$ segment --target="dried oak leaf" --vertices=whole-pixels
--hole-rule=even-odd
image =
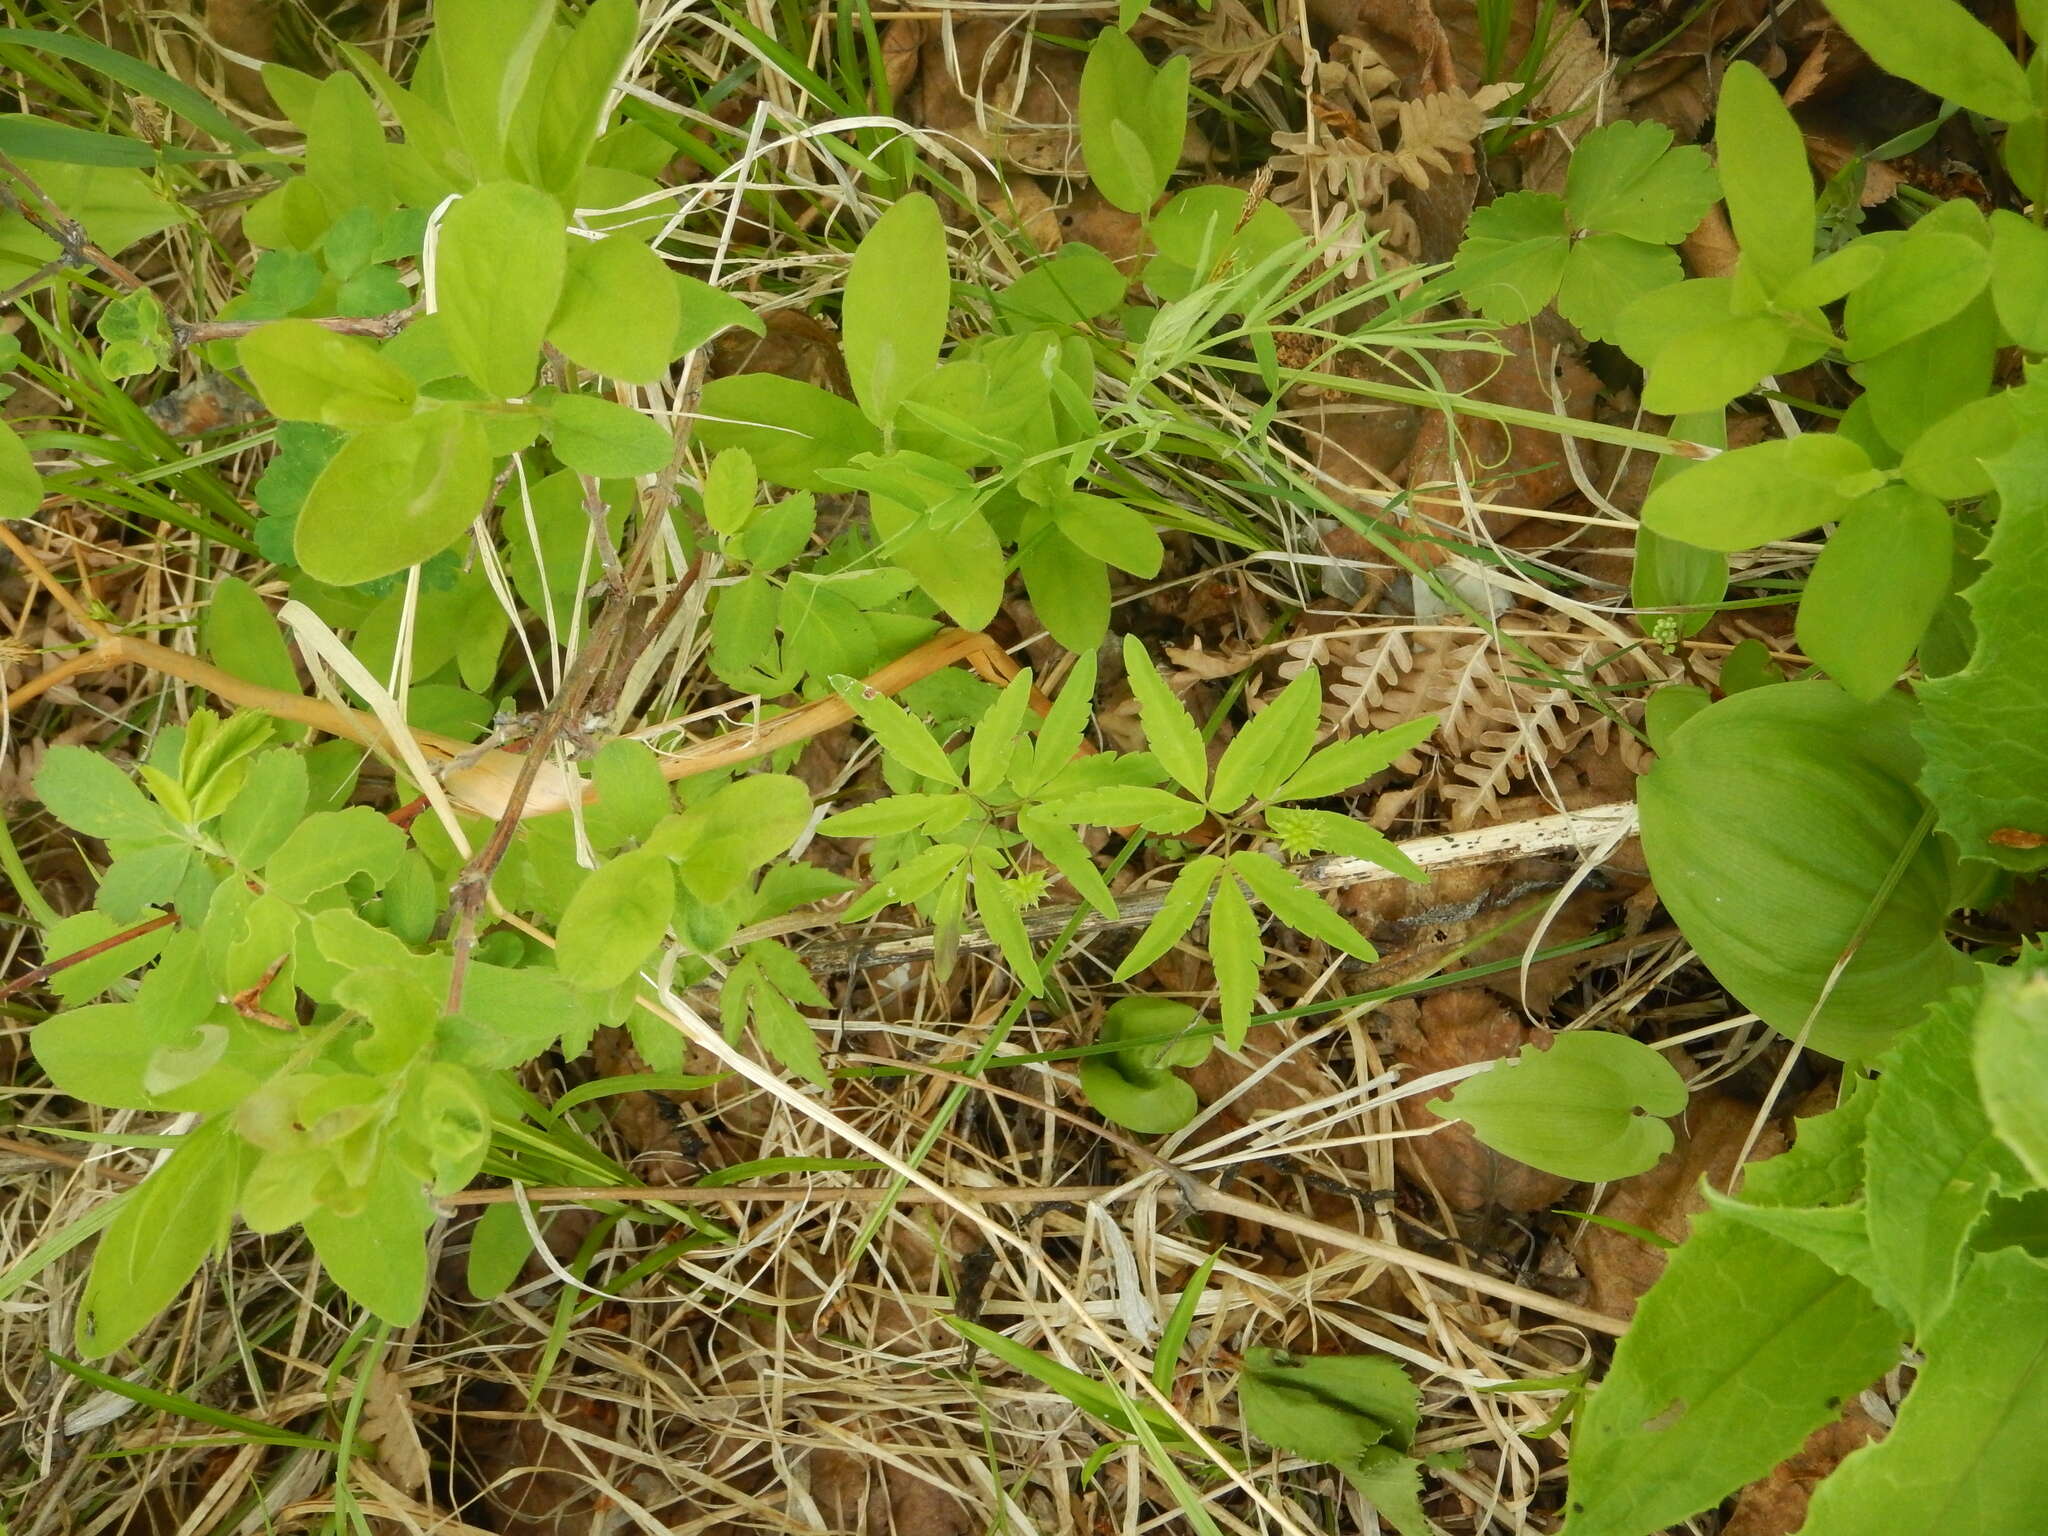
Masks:
[[[1723,1192],[1729,1187],[1756,1115],[1756,1104],[1709,1089],[1694,1096],[1685,1115],[1675,1124],[1676,1146],[1654,1169],[1611,1185],[1596,1214],[1655,1232],[1673,1242],[1683,1241],[1693,1216],[1706,1207],[1700,1180]],[[1590,1306],[1615,1317],[1631,1317],[1639,1298],[1661,1274],[1667,1259],[1666,1252],[1616,1230],[1589,1225],[1576,1243],[1576,1258],[1590,1285]],[[1765,1126],[1750,1154],[1752,1161],[1774,1156],[1788,1145],[1784,1133],[1774,1124]]]
[[[1425,1105],[1426,1094],[1399,1100],[1396,1114],[1404,1127],[1413,1131],[1439,1127],[1430,1134],[1396,1142],[1396,1162],[1405,1174],[1437,1192],[1460,1216],[1536,1211],[1551,1205],[1573,1186],[1571,1181],[1503,1156],[1482,1144],[1464,1122],[1445,1123]],[[1397,1018],[1388,1035],[1390,1058],[1404,1067],[1403,1080],[1516,1055],[1526,1044],[1548,1044],[1550,1031],[1520,1023],[1494,993],[1477,987],[1444,991],[1426,996],[1415,1024]]]
[[[1727,1524],[1722,1527],[1720,1536],[1791,1536],[1803,1527],[1814,1488],[1850,1453],[1883,1436],[1883,1427],[1854,1404],[1841,1418],[1812,1433],[1800,1450],[1765,1477],[1742,1489]]]

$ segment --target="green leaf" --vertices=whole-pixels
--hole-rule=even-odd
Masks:
[[[1266,821],[1274,835],[1302,843],[1304,852],[1310,849],[1372,862],[1411,881],[1421,883],[1429,877],[1399,847],[1363,820],[1339,813],[1278,807],[1267,810]]]
[[[969,743],[967,784],[976,794],[990,798],[1005,779],[1031,708],[1033,673],[1027,667],[1010,681],[974,728]]]
[[[785,774],[753,773],[736,778],[690,809],[679,821],[671,824],[674,834],[657,832],[649,844],[677,860],[682,881],[697,898],[707,903],[723,902],[734,895],[752,872],[786,852],[809,826],[812,813],[811,795],[800,780]]]
[[[704,477],[700,488],[707,522],[715,532],[729,537],[738,534],[755,515],[759,484],[750,456],[743,449],[728,448],[715,455]]]
[[[1209,777],[1207,755],[1200,731],[1188,711],[1171,692],[1134,634],[1125,634],[1122,647],[1127,677],[1138,704],[1148,747],[1173,779],[1198,800],[1205,796]]]
[[[1619,319],[1616,340],[1630,358],[1647,368],[1653,367],[1662,351],[1680,338],[1700,330],[1726,325],[1733,316],[1734,282],[1728,278],[1687,280],[1642,296],[1629,304]]]
[[[355,1301],[384,1323],[401,1329],[417,1322],[424,1308],[428,1281],[425,1235],[434,1215],[421,1180],[388,1154],[379,1159],[364,1191],[362,1208],[345,1214],[323,1204],[306,1213],[303,1226],[327,1274]]]
[[[2036,110],[2026,74],[2004,40],[1951,0],[1830,0],[1830,12],[1847,33],[1881,68],[1975,112],[2008,122],[2028,117]]]
[[[1002,599],[1004,564],[1001,544],[985,517],[973,511],[952,526],[941,529],[932,518],[884,495],[871,495],[869,502],[870,519],[880,540],[877,552],[912,574],[922,589],[964,629],[982,629],[993,619]]]
[[[1159,537],[1143,514],[1122,502],[1069,489],[1059,492],[1053,500],[1054,522],[1063,536],[1086,554],[1126,572],[1148,579],[1158,574],[1164,551]]]
[[[1671,1150],[1674,1138],[1666,1120],[1686,1109],[1686,1083],[1662,1053],[1625,1036],[1590,1030],[1576,1030],[1558,1035],[1547,1051],[1525,1046],[1517,1058],[1498,1060],[1486,1071],[1459,1084],[1449,1099],[1429,1100],[1428,1108],[1448,1120],[1464,1120],[1483,1144],[1505,1156],[1577,1182],[1602,1182],[1646,1172]]]
[[[566,218],[560,205],[543,191],[511,181],[488,181],[460,198],[442,219],[435,248],[435,306],[448,344],[466,375],[488,395],[500,398],[520,398],[533,389],[542,343],[563,291],[567,262]]]
[[[74,831],[105,839],[162,840],[176,835],[175,825],[162,809],[152,803],[124,772],[93,750],[69,746],[51,747],[35,777],[35,792],[52,815]]]
[[[668,783],[662,774],[658,757],[644,743],[623,737],[608,741],[597,753],[591,765],[595,800],[584,809],[586,828],[593,845],[603,851],[646,838],[673,808]]]
[[[1812,264],[1816,225],[1813,182],[1801,131],[1768,78],[1752,64],[1738,60],[1727,67],[1717,106],[1716,145],[1720,178],[1730,220],[1742,251],[1742,270],[1773,295]]]
[[[594,0],[561,48],[541,90],[534,125],[533,160],[540,185],[563,199],[571,198],[604,124],[610,95],[631,50],[639,20],[634,0]]]
[[[1050,528],[1019,551],[1018,566],[1034,610],[1056,642],[1069,649],[1084,653],[1098,647],[1108,632],[1111,594],[1107,572],[1101,560],[1081,549],[1058,528]]]
[[[417,391],[413,381],[363,339],[338,334],[308,320],[287,319],[266,324],[239,342],[239,357],[266,406],[278,417],[352,429],[402,421],[411,415]]]
[[[1890,248],[1876,275],[1849,295],[1844,309],[1845,357],[1854,362],[1869,359],[1953,318],[1983,292],[1991,276],[1991,256],[1982,243],[1969,235],[1917,228]]]
[[[1891,689],[1911,660],[1939,604],[1947,594],[1952,536],[1948,514],[1938,501],[1908,486],[1893,484],[1857,501],[1827,542],[1810,575],[1797,615],[1797,638],[1802,649],[1857,699],[1873,700]]]
[[[1089,851],[1072,829],[1040,810],[1032,809],[1019,814],[1018,826],[1023,835],[1073,886],[1082,899],[1105,917],[1115,917],[1118,908]]]
[[[1898,346],[1852,366],[1849,372],[1866,392],[1855,404],[1865,410],[1885,440],[1901,452],[1910,448],[1920,437],[1960,408],[1984,396],[1991,384],[1999,340],[1995,312],[1988,296],[1982,295],[1948,323],[1925,331]]]
[[[1173,835],[1189,830],[1203,818],[1203,807],[1171,791],[1134,785],[1106,785],[1067,795],[1044,808],[1065,822],[1108,827],[1141,826],[1150,831]]]
[[[1186,864],[1170,886],[1161,907],[1112,978],[1124,982],[1156,962],[1195,924],[1225,864],[1219,856],[1203,855]]]
[[[1217,763],[1209,804],[1224,815],[1236,811],[1249,799],[1267,800],[1307,759],[1320,726],[1321,682],[1317,669],[1308,666],[1234,736]]]
[[[1018,780],[1017,788],[1026,795],[1034,794],[1075,759],[1093,719],[1093,699],[1099,666],[1093,651],[1077,656],[1056,698],[1040,723],[1028,778]]]
[[[1803,1530],[1809,1536],[1859,1536],[1872,1531],[2024,1532],[2035,1527],[2048,1496],[2048,1464],[2037,1453],[2048,1425],[2048,1268],[2021,1251],[2009,1250],[1976,1257],[1949,1310],[1921,1339],[1926,1358],[1890,1432],[1881,1441],[1852,1453],[1815,1491]]]
[[[393,206],[389,147],[369,93],[355,75],[339,70],[319,83],[310,102],[306,131],[305,175],[330,212],[337,214],[360,207],[375,215],[385,213]]]
[[[1265,798],[1275,801],[1300,801],[1326,798],[1357,788],[1429,739],[1438,727],[1437,716],[1423,716],[1389,729],[1349,738],[1319,750]]]
[[[992,870],[976,870],[973,885],[975,910],[986,932],[992,937],[1027,995],[1036,995],[1044,991],[1045,983],[1015,895],[1010,885]]]
[[[1795,1145],[1789,1151],[1750,1166],[1739,1200],[1707,1187],[1703,1190],[1711,1209],[1781,1237],[1810,1253],[1837,1272],[1870,1287],[1881,1283],[1872,1259],[1868,1222],[1862,1201],[1867,1123],[1877,1095],[1861,1091],[1834,1110],[1797,1120]],[[1892,1297],[1879,1298],[1896,1315]]]
[[[470,1230],[465,1279],[470,1292],[477,1300],[488,1301],[499,1297],[515,1283],[528,1257],[533,1253],[533,1245],[518,1204],[506,1203],[488,1206]]]
[[[702,392],[694,437],[709,452],[738,447],[748,452],[761,478],[776,485],[819,492],[837,492],[844,489],[819,478],[819,472],[840,469],[862,453],[880,452],[880,432],[851,402],[807,383],[767,373],[742,373],[708,382]]]
[[[302,692],[289,648],[276,619],[254,589],[238,576],[225,576],[216,581],[201,616],[201,638],[205,652],[221,669],[245,681],[293,695]]]
[[[1219,880],[1209,920],[1209,950],[1217,985],[1219,1018],[1226,1046],[1233,1050],[1243,1047],[1266,958],[1259,923],[1235,874],[1226,869]]]
[[[1988,976],[1976,1019],[1973,1060],[1984,1115],[2038,1184],[2048,1185],[2048,1044],[2048,977],[2037,969],[2023,978],[2007,973]]]
[[[25,445],[11,424],[0,420],[0,520],[32,516],[39,507],[42,495],[41,478]]]
[[[826,817],[818,828],[821,835],[837,837],[870,837],[894,835],[924,826],[936,816],[951,821],[955,812],[972,809],[972,801],[958,794],[913,794],[894,795]]]
[[[1557,292],[1570,252],[1570,240],[1563,200],[1546,193],[1513,191],[1472,212],[1455,259],[1455,273],[1466,302],[1497,326],[1523,323],[1548,304]]]
[[[632,234],[617,234],[595,241],[576,239],[568,242],[565,273],[559,301],[546,330],[547,340],[574,362],[603,376],[644,385],[664,376],[674,356],[673,339],[682,318],[678,290],[664,261]]]
[[[1575,242],[1566,257],[1557,289],[1557,311],[1591,340],[1617,341],[1624,312],[1639,298],[1682,281],[1685,271],[1676,253],[1668,248],[1615,234],[1592,234]]]
[[[1420,1422],[1420,1391],[1395,1361],[1374,1356],[1300,1356],[1268,1348],[1253,1348],[1245,1353],[1237,1390],[1246,1428],[1264,1442],[1303,1459],[1345,1467],[1381,1445],[1404,1451],[1411,1444]]]
[[[555,397],[545,408],[548,440],[563,465],[581,474],[604,478],[622,478],[653,474],[667,466],[677,447],[670,431],[655,420],[610,399],[592,395],[572,394]]]
[[[1078,1067],[1080,1085],[1092,1108],[1114,1123],[1146,1135],[1170,1134],[1192,1121],[1200,1106],[1193,1088],[1169,1069],[1174,1065],[1196,1065],[1209,1054],[1207,1039],[1185,1037],[1169,1044],[1129,1044],[1126,1048],[1082,1057]],[[1138,996],[1122,998],[1106,1011],[1095,1036],[1097,1045],[1112,1045],[1187,1029],[1199,1016],[1193,1007],[1168,999]]]
[[[852,677],[835,676],[830,683],[893,760],[924,777],[962,788],[961,776],[938,741],[925,726],[887,696]]]
[[[809,545],[816,529],[817,513],[815,498],[808,492],[797,492],[761,509],[730,548],[736,558],[763,570],[778,569],[797,560]]]
[[[340,811],[320,813],[302,820],[263,865],[263,878],[270,894],[296,906],[363,873],[380,887],[394,872],[407,844],[406,834],[370,806],[353,806]]]
[[[1125,32],[1106,28],[1092,42],[1082,76],[1079,115],[1083,154],[1090,177],[1108,202],[1128,213],[1145,214],[1159,198],[1176,167],[1187,124],[1187,96],[1190,61],[1182,54],[1155,71]]]
[[[2048,232],[2008,209],[1995,210],[1990,217],[1991,292],[2000,324],[2020,347],[2034,353],[2048,352]]]
[[[663,941],[675,911],[675,875],[668,858],[657,849],[644,848],[618,856],[598,868],[576,889],[557,929],[556,968],[568,982],[587,991],[606,991],[633,977]]]
[[[843,350],[854,395],[871,421],[886,426],[911,388],[935,368],[945,336],[950,297],[945,230],[933,199],[920,192],[901,195],[862,239],[847,275],[843,302]]]
[[[1297,932],[1327,944],[1368,963],[1378,959],[1377,951],[1349,921],[1328,906],[1321,897],[1303,885],[1296,875],[1275,858],[1257,851],[1243,851],[1230,855],[1228,869],[1242,878],[1254,897],[1268,907],[1275,917]]]
[[[1643,1299],[1606,1377],[1575,1422],[1566,1536],[1647,1536],[1711,1506],[1792,1454],[1810,1432],[1837,1417],[1842,1403],[1897,1363],[1902,1331],[1862,1287],[1789,1242],[1710,1212],[1694,1219],[1691,1235]]]
[[[1972,1059],[1978,998],[1961,990],[1931,1007],[1924,1021],[1904,1035],[1876,1064],[1880,1074],[1867,1124],[1866,1180],[1871,1256],[1883,1284],[1872,1289],[1901,1305],[1923,1341],[1950,1304],[1967,1254],[1966,1240],[1982,1216],[1995,1186],[2015,1193],[2027,1184],[2023,1170],[1996,1135],[1980,1098]],[[2030,1063],[2023,1056],[1998,1070],[2026,1074]]]
[[[678,295],[679,325],[670,347],[671,357],[681,357],[697,349],[727,329],[740,328],[758,336],[765,334],[765,323],[755,311],[737,297],[686,274],[676,273],[671,276]],[[740,377],[770,378],[775,375],[736,375]],[[857,411],[853,411],[854,419],[864,421]]]
[[[433,45],[449,114],[477,175],[488,180],[506,172],[506,136],[546,38],[556,9],[551,0],[437,0]]]
[[[1971,977],[1971,966],[1944,939],[1953,873],[1937,840],[1919,837],[1924,807],[1913,787],[1918,755],[1909,730],[1913,709],[1902,696],[1861,705],[1832,683],[1809,681],[1757,688],[1724,699],[1680,725],[1638,790],[1646,857],[1661,898],[1706,965],[1738,1000],[1788,1037],[1803,1031],[1847,946],[1862,936],[1806,1035],[1809,1048],[1844,1058],[1868,1058],[1918,1018],[1924,1005]],[[1908,849],[1910,856],[1887,894],[1886,882]]]
[[[1914,731],[1927,755],[1921,786],[1938,811],[1938,824],[1966,858],[1987,859],[2014,871],[2048,866],[2048,682],[2038,662],[2041,614],[2048,609],[2048,446],[2033,438],[1988,466],[1999,493],[2000,512],[1985,552],[1986,570],[1966,594],[1976,632],[1976,647],[1963,671],[1921,685],[1922,712]]]
[[[77,1315],[76,1346],[86,1358],[103,1358],[122,1347],[180,1294],[207,1256],[224,1238],[247,1163],[247,1150],[222,1118],[201,1124],[144,1182],[124,1197],[119,1211],[101,1237]]]
[[[2048,431],[2048,385],[2035,383],[2002,390],[1958,408],[1920,434],[1905,452],[1899,469],[1912,486],[1942,501],[1965,500],[1990,494],[1994,484],[1986,462],[2007,455],[2023,440]]]
[[[1772,440],[1728,451],[1694,465],[1653,489],[1644,506],[1643,523],[1659,534],[1704,548],[1728,551],[1744,549],[1785,538],[1845,515],[1854,500],[1839,487],[1846,478],[1867,473],[1871,464],[1861,448],[1838,434],[1806,433],[1793,438]]]
[[[224,851],[245,870],[264,866],[305,818],[310,782],[304,757],[295,751],[271,750],[258,755],[252,762],[241,789],[220,818],[216,832]]]
[[[448,405],[391,425],[371,428],[349,439],[320,472],[296,521],[294,549],[308,575],[334,586],[350,586],[396,573],[442,552],[484,512],[491,485],[491,455],[480,421],[461,405]]]
[[[1595,129],[1578,142],[1567,166],[1565,203],[1573,226],[1667,246],[1679,243],[1695,229],[1719,195],[1718,182],[1706,151],[1692,145],[1673,149],[1673,132],[1661,123],[1622,120]]]
[[[1112,312],[1122,300],[1128,288],[1128,278],[1109,258],[1093,246],[1070,240],[1048,259],[1037,264],[994,296],[997,310],[1029,322],[1063,325],[1084,323]]]
[[[1676,337],[1658,350],[1643,391],[1644,408],[1671,415],[1717,410],[1756,387],[1760,379],[1776,369],[1787,348],[1788,333],[1784,322],[1773,314],[1722,318],[1718,322]]]

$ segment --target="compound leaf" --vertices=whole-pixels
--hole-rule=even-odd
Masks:
[[[1668,246],[1683,240],[1699,223],[1718,196],[1718,181],[1706,151],[1695,146],[1673,147],[1673,132],[1661,123],[1622,120],[1608,124],[1586,135],[1574,149],[1567,171],[1565,202],[1572,223],[1580,228]]]

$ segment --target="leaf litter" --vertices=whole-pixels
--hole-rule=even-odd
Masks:
[[[1166,1394],[1194,1425],[1239,1444],[1234,1367],[1252,1349],[1384,1352],[1422,1386],[1425,1513],[1442,1532],[1550,1530],[1562,1477],[1555,1443],[1523,1439],[1554,1403],[1479,1387],[1579,1369],[1589,1346],[1542,1316],[1318,1238],[1195,1214],[1158,1182],[1141,1198],[1099,1206],[1056,1198],[1063,1185],[1122,1185],[1148,1166],[1084,1114],[1068,1049],[1085,1044],[1122,940],[1088,937],[1069,956],[1068,1012],[1028,1014],[922,1162],[925,1172],[1058,1271],[1065,1291],[952,1208],[906,1200],[867,1232],[874,1168],[847,1168],[842,1126],[908,1160],[1010,999],[999,969],[970,962],[945,979],[920,962],[831,979],[833,1058],[873,1071],[836,1080],[821,1120],[740,1079],[603,1099],[589,1131],[628,1179],[668,1185],[759,1163],[758,1181],[809,1186],[814,1200],[707,1207],[692,1228],[630,1207],[538,1209],[548,1249],[494,1302],[471,1301],[459,1278],[471,1218],[443,1225],[437,1305],[361,1389],[365,1471],[352,1498],[375,1530],[860,1532],[1192,1530],[1158,1468],[1131,1445],[1090,1466],[1100,1429],[1058,1393],[963,1349],[939,1318],[964,1315],[1133,1392],[1185,1281],[1218,1256]],[[1625,1319],[1662,1257],[1620,1223],[1674,1240],[1738,1165],[1786,1143],[1751,1090],[1776,1047],[1684,965],[1675,935],[1648,933],[1640,855],[1625,843],[1592,868],[1489,868],[1337,903],[1383,950],[1375,971],[1291,933],[1266,934],[1260,1007],[1304,1012],[1190,1072],[1206,1110],[1152,1153],[1194,1177],[1350,1233]],[[1123,589],[1119,617],[1181,663],[1174,681],[1201,715],[1241,679],[1254,709],[1308,662],[1325,669],[1325,729],[1339,736],[1436,713],[1443,729],[1343,808],[1403,838],[1624,801],[1647,758],[1637,701],[1653,680],[1719,681],[1722,659],[1745,641],[1789,657],[1789,623],[1727,615],[1674,651],[1645,645],[1627,623],[1626,524],[1640,505],[1642,467],[1551,433],[1381,408],[1304,385],[1285,402],[1290,450],[1409,556],[1450,565],[1489,625],[1425,611],[1383,545],[1305,518],[1267,528],[1274,546],[1238,560],[1177,534],[1156,585]],[[1670,6],[1622,5],[1607,47],[1575,16],[1552,36],[1530,118],[1588,118],[1487,151],[1504,84],[1481,80],[1479,6],[1466,0],[1312,0],[1274,32],[1251,6],[1219,0],[1211,12],[1155,10],[1144,29],[1196,53],[1195,73],[1258,120],[1190,123],[1182,175],[1247,185],[1246,160],[1278,155],[1268,195],[1312,231],[1359,219],[1382,243],[1333,257],[1401,264],[1447,258],[1483,185],[1557,189],[1576,128],[1618,118],[1669,123],[1687,141],[1705,119],[1713,52],[1760,21],[1761,5],[1707,6],[1666,33]],[[242,1531],[307,1526],[335,1504],[312,1453],[180,1446],[193,1425],[139,1406],[66,1436],[81,1396],[40,1362],[84,1275],[73,1255],[12,1292],[0,1317],[1,1435],[24,1455],[1,1484],[24,1536],[91,1530]],[[1074,142],[1082,18],[992,6],[884,21],[886,81],[907,117],[983,155],[976,195],[1047,250],[1070,238],[1135,258],[1135,226],[1085,187]],[[1694,1080],[1674,1151],[1654,1170],[1578,1196],[1603,1226],[1555,1212],[1576,1187],[1492,1153],[1423,1107],[1429,1086],[1574,1024],[1667,1042]],[[338,1419],[348,1318],[320,1302],[304,1245],[242,1233],[138,1352],[211,1405],[317,1434]],[[81,506],[41,525],[39,553],[96,604],[136,626],[189,624],[205,598],[193,539],[138,544]],[[1448,352],[1444,381],[1493,403],[1634,421],[1570,328],[1545,316],[1495,354]],[[0,1257],[19,1264],[147,1163],[124,1150],[74,1163],[11,1153],[0,1164]],[[119,715],[175,724],[185,701],[140,674],[66,684],[12,730],[4,778],[13,821],[40,754]],[[269,109],[244,64],[277,38],[244,6],[216,5],[196,58],[183,34],[137,22],[137,53],[176,57],[252,125]],[[713,74],[745,68],[744,102],[795,121],[824,114],[799,78],[737,33],[667,17],[646,45]],[[1890,1417],[1870,1398],[1737,1502],[1725,1530],[1751,1536],[1796,1530],[1811,1482]],[[1223,1491],[1230,1530],[1306,1531],[1370,1517],[1329,1468],[1259,1469],[1261,1500]],[[719,372],[770,371],[847,392],[836,334],[800,306],[716,357]],[[65,640],[46,596],[11,567],[0,578],[11,638],[30,650]],[[548,1099],[584,1080],[645,1071],[630,1038],[607,1031],[591,1063],[549,1063],[528,1085]],[[23,1124],[122,1137],[162,1129],[150,1117],[25,1099]],[[25,850],[52,899],[82,906],[87,870],[48,828]],[[166,240],[153,271],[197,300],[225,289],[215,255]],[[1200,1004],[1214,977],[1196,945],[1154,967],[1150,987]],[[817,744],[817,789],[875,782],[844,736]],[[1582,955],[1460,979],[1459,969],[1519,959],[1535,933],[1547,944],[1598,941]],[[801,141],[774,168],[794,190],[825,186],[832,169]],[[1413,378],[1411,361],[1346,355],[1331,370]],[[1511,5],[1506,58],[1527,56],[1537,5]],[[1826,43],[1798,29],[1768,47],[1816,58]],[[1389,983],[1417,988],[1414,1000],[1335,1001]],[[1021,649],[1040,637],[1020,599],[1006,636]],[[1791,569],[1811,553],[1782,547],[1744,558]],[[682,1070],[717,1075],[695,1046]]]

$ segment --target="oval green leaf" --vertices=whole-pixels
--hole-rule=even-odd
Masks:
[[[1786,1036],[1804,1035],[1810,1048],[1838,1057],[1865,1059],[1917,1020],[1924,1005],[1970,977],[1970,965],[1943,937],[1952,884],[1949,862],[1939,843],[1923,835],[1923,804],[1913,785],[1920,758],[1908,730],[1912,709],[1902,696],[1862,705],[1830,682],[1800,682],[1757,688],[1720,701],[1671,731],[1668,751],[1638,785],[1645,853],[1660,896],[1703,962],[1740,1003]],[[1829,987],[1838,959],[1860,933],[1854,955]],[[1894,884],[1884,889],[1898,860],[1917,841]]]

